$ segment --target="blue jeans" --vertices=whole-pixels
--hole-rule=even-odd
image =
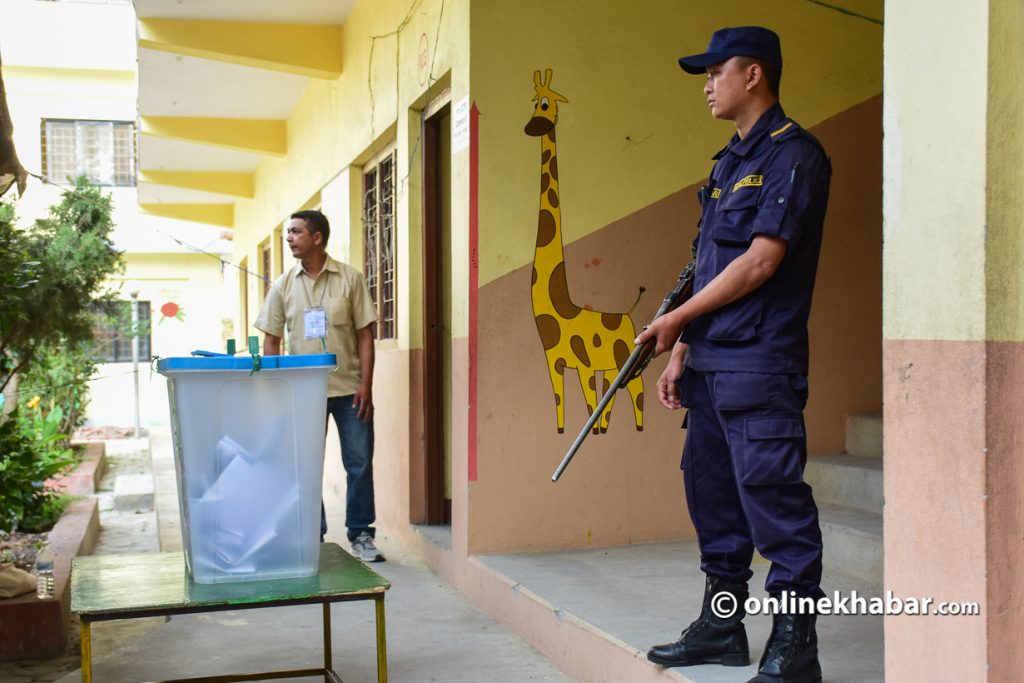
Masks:
[[[340,437],[342,460],[347,479],[346,518],[347,535],[350,542],[355,540],[364,531],[375,537],[375,529],[371,526],[375,520],[375,506],[372,462],[374,445],[374,434],[373,419],[363,422],[358,416],[358,409],[353,406],[353,395],[329,397],[327,401],[327,417],[333,417]],[[321,536],[327,532],[326,514],[322,503],[321,510]],[[325,431],[328,426],[325,419]]]

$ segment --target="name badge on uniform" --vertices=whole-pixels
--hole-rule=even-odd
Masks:
[[[304,310],[304,335],[305,339],[314,339],[327,337],[327,326],[326,309],[323,307],[309,307]]]

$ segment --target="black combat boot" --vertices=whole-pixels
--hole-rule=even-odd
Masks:
[[[708,575],[701,612],[698,618],[685,629],[677,641],[652,647],[647,654],[647,660],[666,667],[687,666],[705,663],[720,663],[725,666],[747,666],[750,662],[747,636],[742,620],[746,614],[744,604],[749,594],[746,583],[734,584]],[[729,616],[718,616],[713,609],[713,604],[720,615],[730,611]],[[720,594],[726,594],[732,597],[714,597]]]
[[[799,615],[777,614],[773,616],[773,628],[760,661],[758,674],[747,683],[820,683],[823,679],[818,657],[815,615]]]

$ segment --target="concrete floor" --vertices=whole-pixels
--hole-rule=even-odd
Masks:
[[[395,681],[450,681],[512,683],[523,681],[566,681],[570,680],[538,652],[494,620],[477,610],[471,603],[437,577],[421,560],[378,531],[378,543],[388,560],[372,567],[393,583],[386,599],[389,679]],[[97,623],[96,640],[104,639],[94,662],[94,681],[112,683],[313,667],[322,662],[321,608],[305,606],[177,616],[154,628],[151,623],[146,630],[115,630],[118,625],[130,625],[133,621]],[[335,669],[346,683],[377,681],[374,612],[370,601],[332,605],[332,645]],[[160,546],[163,551],[180,550],[181,542],[173,457],[168,429],[155,427],[150,434]],[[344,539],[343,502],[330,494],[325,499],[330,530],[328,541]],[[57,679],[61,683],[79,683],[79,670]],[[321,683],[322,678],[289,679]]]
[[[504,574],[563,611],[573,615],[644,653],[653,644],[674,641],[682,629],[699,613],[705,581],[699,570],[699,553],[693,541],[520,555],[480,556],[485,565]],[[879,683],[884,677],[882,616],[821,616],[818,621],[819,648],[825,683]],[[745,619],[753,663],[746,668],[727,668],[715,664],[673,669],[695,683],[741,683],[754,676],[771,624],[771,616],[759,615]],[[838,573],[826,573],[822,588],[827,592],[856,590],[860,596],[872,597],[880,595],[878,588]],[[768,566],[762,559],[752,567],[755,573],[750,583],[752,596],[764,597],[763,585]]]
[[[680,542],[523,555],[485,556],[478,558],[486,565],[562,611],[580,619],[625,647],[645,652],[652,644],[674,640],[699,609],[703,586],[695,543]],[[506,682],[571,680],[532,647],[478,609],[429,570],[422,560],[380,530],[377,538],[389,561],[372,566],[393,583],[386,600],[389,674],[392,681]],[[163,624],[132,630],[125,621],[98,625],[97,641],[108,631],[95,663],[94,680],[112,683],[317,665],[321,656],[320,612],[318,607],[296,607],[178,616]],[[878,616],[832,616],[819,618],[821,659],[826,683],[875,683],[883,680],[882,618]],[[334,628],[332,642],[336,669],[347,683],[376,680],[373,607],[371,603],[338,603],[332,609]],[[151,437],[160,547],[165,550],[181,549],[171,442],[166,429],[154,428]],[[752,677],[771,623],[768,615],[747,618],[753,664],[742,669],[708,665],[663,671],[658,680],[700,683],[740,683]],[[879,588],[837,573],[827,574],[822,588],[876,597]],[[336,496],[326,496],[331,541],[343,540],[343,504]],[[755,563],[752,594],[760,597],[767,565]],[[438,546],[445,545],[445,529],[425,528],[422,535]],[[80,682],[78,671],[57,680],[61,683]],[[639,653],[635,667],[652,667]]]

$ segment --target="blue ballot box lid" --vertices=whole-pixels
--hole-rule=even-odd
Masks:
[[[176,372],[237,370],[249,372],[253,370],[253,357],[249,355],[204,355],[202,356],[162,358],[157,361],[156,370],[161,373]],[[337,366],[337,354],[308,354],[300,355],[260,356],[260,370],[279,370],[313,368],[332,368]]]

